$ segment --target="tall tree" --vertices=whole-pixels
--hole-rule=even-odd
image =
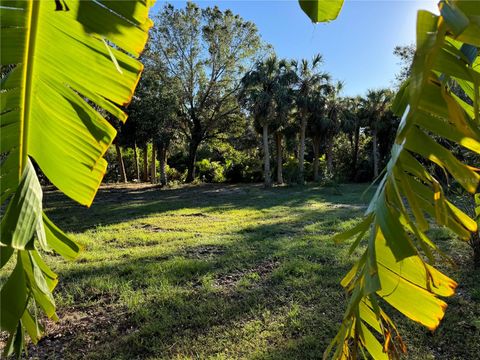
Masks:
[[[398,88],[403,82],[409,78],[412,64],[415,53],[415,47],[414,43],[409,45],[397,46],[394,49],[393,54],[398,57],[400,61],[399,65],[401,65],[400,72],[396,74],[396,80]]]
[[[329,175],[333,175],[333,151],[334,137],[339,132],[341,121],[344,115],[345,107],[345,100],[339,96],[343,88],[343,82],[337,82],[328,93],[325,105],[326,111],[326,117],[324,126],[325,142],[325,149],[327,164],[327,171]]]
[[[350,178],[353,180],[357,171],[357,167],[359,154],[360,130],[363,125],[364,115],[363,117],[362,101],[361,97],[356,97],[354,98],[349,98],[345,99],[344,115],[341,121],[341,130],[346,134],[349,139],[351,151],[351,161],[350,165],[351,167]]]
[[[327,174],[333,174],[333,150],[334,138],[340,128],[340,122],[344,112],[344,100],[338,96],[343,87],[343,83],[339,82],[335,85],[329,84],[322,86],[315,90],[310,98],[308,110],[309,120],[308,127],[308,131],[312,139],[314,154],[314,181],[320,181],[319,166],[319,160],[321,153],[321,148],[323,148],[327,159]]]
[[[275,137],[276,153],[276,180],[278,184],[283,184],[283,147],[282,143],[284,138],[284,132],[288,131],[289,123],[292,118],[292,114],[295,98],[294,86],[297,79],[293,63],[286,60],[280,60],[278,66],[276,78],[276,85],[273,90],[274,112],[271,122]]]
[[[314,181],[320,181],[319,163],[321,152],[321,146],[326,136],[329,120],[327,114],[327,108],[326,103],[328,94],[333,87],[325,87],[314,90],[309,98],[308,109],[308,124],[307,131],[312,140],[313,150],[314,155],[313,170]]]
[[[309,61],[303,58],[299,63],[295,63],[298,77],[296,104],[298,109],[298,115],[300,118],[300,134],[299,159],[299,176],[298,181],[303,184],[305,180],[304,171],[305,143],[305,138],[308,119],[308,110],[310,99],[314,91],[320,87],[322,83],[330,79],[329,75],[325,73],[321,73],[319,70],[323,60],[321,55],[317,54]]]
[[[279,85],[279,62],[276,56],[272,56],[265,60],[257,62],[254,68],[250,71],[246,73],[242,80],[242,87],[239,98],[243,105],[252,116],[257,129],[261,129],[263,146],[264,164],[264,184],[267,188],[271,186],[270,160],[269,149],[269,128],[273,119],[273,115],[275,112],[275,99],[276,89]]]
[[[373,172],[374,178],[377,178],[379,174],[379,164],[378,141],[378,133],[381,123],[389,109],[389,105],[393,95],[389,89],[380,89],[378,90],[369,90],[363,101],[363,106],[365,113],[366,119],[372,138],[372,150]]]
[[[176,79],[168,77],[168,74],[164,71],[165,67],[158,58],[147,51],[144,61],[146,66],[132,103],[128,110],[130,117],[130,122],[136,125],[128,128],[135,131],[135,142],[143,145],[145,154],[147,150],[147,143],[152,142],[152,157],[150,173],[152,183],[156,183],[156,159],[160,160],[160,181],[162,185],[166,185],[167,181],[166,168],[166,162],[167,152],[171,142],[177,137],[178,131],[178,110],[179,102],[178,93],[179,85]],[[144,155],[144,163],[148,157]]]
[[[202,9],[189,1],[184,9],[176,9],[170,4],[165,5],[161,13],[157,16],[152,34],[151,51],[155,52],[166,65],[168,75],[178,80],[180,87],[180,128],[188,141],[188,168],[187,181],[192,181],[195,176],[195,164],[198,147],[203,141],[214,138],[221,134],[229,131],[238,119],[239,106],[236,98],[240,85],[241,78],[261,47],[261,42],[255,25],[234,14],[230,10],[222,11],[217,7]]]

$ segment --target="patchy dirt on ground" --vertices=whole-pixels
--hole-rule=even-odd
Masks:
[[[236,286],[240,280],[246,278],[250,277],[254,280],[260,280],[266,278],[269,274],[273,272],[276,267],[280,264],[277,260],[269,259],[265,261],[258,264],[254,267],[249,269],[238,270],[221,276],[214,280],[214,286],[226,288],[232,288]]]
[[[59,321],[55,322],[47,319],[44,323],[45,331],[45,335],[37,345],[29,344],[27,348],[27,352],[23,358],[32,360],[43,359],[61,360],[74,358],[77,359],[82,359],[88,354],[94,352],[98,345],[110,338],[113,333],[117,332],[125,335],[134,330],[128,324],[128,313],[112,304],[100,304],[91,307],[79,309],[73,308],[68,308],[64,309],[58,313]]]
[[[200,246],[192,247],[185,249],[185,255],[189,258],[193,258],[197,259],[208,258],[214,256],[222,255],[224,254],[226,250],[225,248],[221,246],[211,245],[204,245]]]

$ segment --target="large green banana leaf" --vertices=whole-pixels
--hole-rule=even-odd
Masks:
[[[106,163],[103,156],[116,134],[115,128],[96,110],[100,107],[123,122],[127,117],[120,107],[129,103],[142,70],[142,64],[136,60],[146,43],[148,30],[152,24],[148,17],[151,0],[126,1],[50,0],[20,1],[0,0],[1,43],[0,60],[3,69],[8,66],[11,70],[1,81],[1,117],[0,130],[1,164],[0,191],[1,205],[5,210],[2,215],[0,248],[1,268],[9,262],[10,273],[0,292],[0,328],[10,334],[5,353],[21,352],[25,329],[33,342],[38,341],[41,331],[38,321],[32,314],[30,306],[38,306],[51,318],[56,318],[52,291],[57,283],[57,277],[42,260],[39,252],[53,250],[68,259],[75,258],[79,250],[78,246],[50,221],[42,210],[42,192],[33,161],[57,188],[79,203],[90,206],[106,169]]]
[[[336,19],[342,8],[344,0],[299,0],[299,4],[302,9],[309,17],[314,23],[321,22],[327,22]]]
[[[337,236],[337,241],[355,237],[351,252],[361,243],[366,233],[366,250],[341,282],[351,296],[340,330],[325,354],[338,359],[356,358],[367,352],[375,359],[398,358],[406,349],[394,324],[381,307],[385,301],[409,318],[434,331],[445,314],[446,303],[438,297],[453,296],[456,283],[433,267],[436,252],[444,256],[427,234],[432,222],[448,227],[462,239],[469,240],[471,232],[478,231],[477,223],[446,199],[439,182],[423,165],[420,158],[430,161],[446,171],[468,192],[476,194],[480,180],[479,170],[462,162],[434,139],[442,137],[480,155],[479,85],[480,81],[480,57],[477,50],[480,45],[480,7],[476,0],[440,1],[440,17],[423,10],[418,13],[417,26],[417,49],[410,78],[404,84],[394,100],[394,111],[402,118],[386,171],[366,212],[364,220],[354,228]],[[452,92],[452,84],[459,85],[470,101],[464,101]]]

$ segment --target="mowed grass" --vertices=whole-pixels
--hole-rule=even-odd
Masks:
[[[54,359],[320,359],[326,347],[337,331],[348,299],[338,283],[358,255],[347,257],[348,244],[334,244],[331,235],[357,224],[371,194],[361,198],[365,185],[343,185],[337,188],[303,187],[282,187],[268,190],[252,185],[209,185],[161,190],[153,186],[135,185],[123,187],[112,186],[101,189],[92,208],[86,209],[76,205],[57,192],[47,192],[45,198],[47,214],[62,228],[67,230],[84,249],[76,262],[68,262],[51,255],[48,260],[60,277],[60,284],[55,293],[60,321],[47,323],[47,336],[35,347],[29,346],[29,358]],[[432,231],[442,247],[451,252],[459,266],[445,270],[460,283],[457,296],[448,300],[449,306],[445,321],[434,334],[395,315],[410,352],[408,357],[419,359],[474,359],[480,356],[480,274],[472,269],[469,248],[442,229]]]

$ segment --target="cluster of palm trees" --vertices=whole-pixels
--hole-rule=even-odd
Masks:
[[[366,97],[349,98],[340,96],[343,86],[342,82],[333,82],[330,74],[321,71],[322,56],[318,53],[310,60],[303,59],[300,61],[279,59],[274,55],[256,63],[253,69],[243,77],[239,99],[244,108],[253,119],[257,130],[263,135],[264,177],[265,186],[272,186],[270,163],[269,138],[273,133],[276,149],[276,183],[283,184],[282,156],[283,138],[292,134],[298,137],[298,183],[305,183],[305,164],[306,138],[310,137],[313,148],[313,173],[314,181],[321,180],[319,162],[321,155],[325,154],[327,174],[333,174],[333,151],[335,136],[341,131],[348,135],[351,145],[352,172],[357,168],[360,132],[369,132],[372,138],[372,153],[374,177],[379,175],[378,134],[384,124],[391,127],[394,116],[390,109],[392,94],[391,90],[369,90]]]

